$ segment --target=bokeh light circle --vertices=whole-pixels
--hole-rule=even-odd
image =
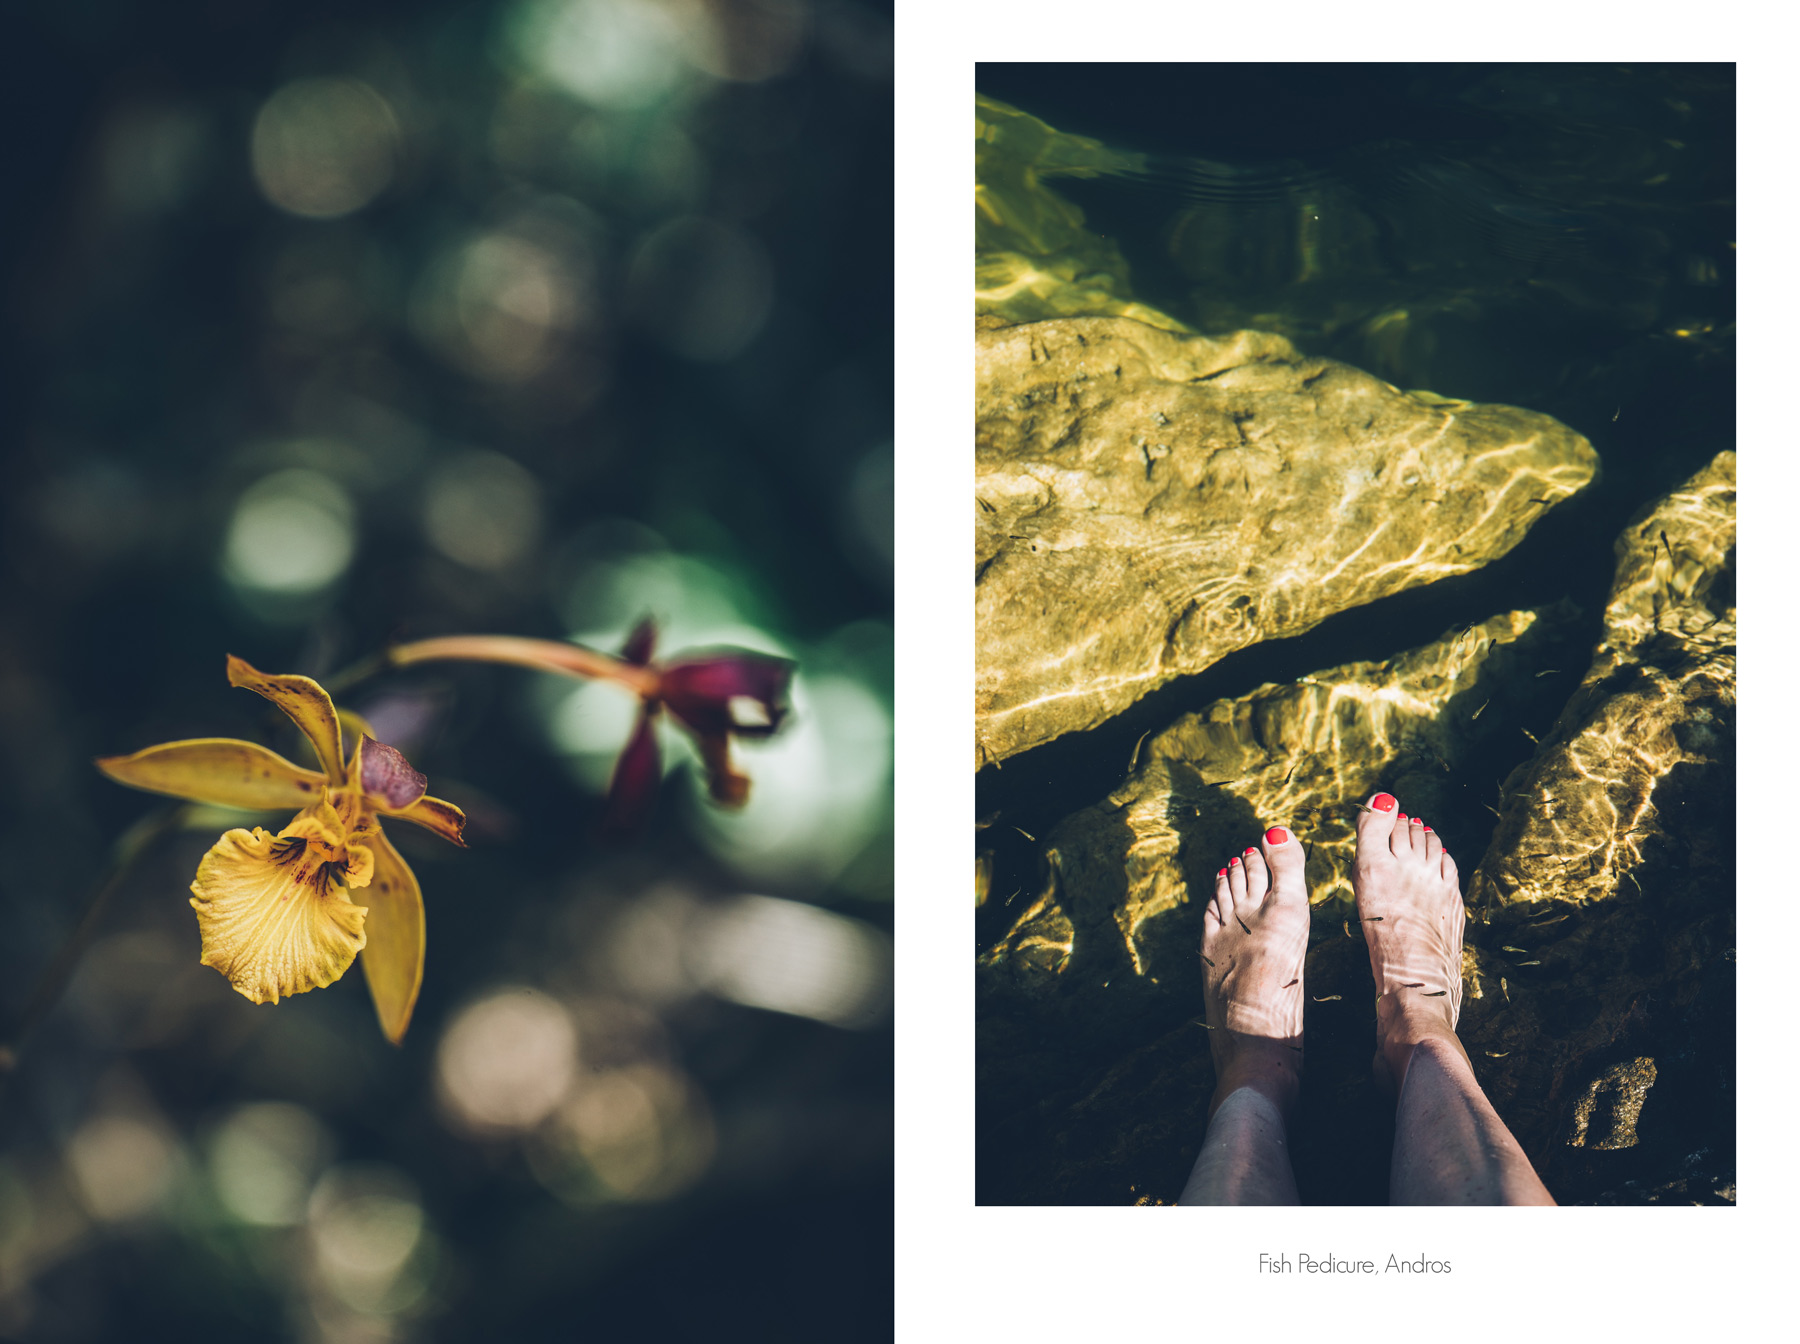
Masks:
[[[259,186],[270,203],[287,212],[309,218],[337,218],[359,210],[381,193],[393,178],[399,142],[399,128],[389,104],[367,84],[344,78],[308,78],[287,83],[264,103],[255,120],[251,141],[252,168]]]

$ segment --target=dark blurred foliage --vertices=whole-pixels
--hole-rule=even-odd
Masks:
[[[362,684],[345,696],[471,817],[466,854],[415,833],[397,837],[423,884],[430,933],[423,993],[404,1048],[383,1042],[359,975],[272,1008],[251,1005],[202,965],[186,885],[230,816],[201,818],[153,848],[117,892],[68,991],[0,1078],[0,1335],[29,1340],[286,1339],[870,1338],[891,1330],[892,206],[891,6],[857,0],[478,0],[473,4],[80,0],[8,6],[5,172],[0,621],[0,1010],[15,1018],[104,875],[115,838],[158,803],[103,781],[90,759],[184,736],[248,736],[309,764],[292,732],[224,678],[224,655],[325,679],[393,640],[464,631],[620,642],[639,616],[657,618],[668,656],[690,643],[747,643],[797,660],[795,722],[738,761],[754,782],[750,814],[720,820],[690,758],[667,776],[647,832],[625,847],[597,836],[604,783],[635,706],[513,668],[432,665]]]

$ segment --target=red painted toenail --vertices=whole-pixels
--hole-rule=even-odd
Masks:
[[[1221,868],[1218,873],[1219,878],[1223,878],[1227,876],[1227,868]]]
[[[1432,833],[1432,829],[1428,826],[1424,826],[1423,830],[1427,833]]]
[[[1241,865],[1241,859],[1235,856],[1229,861],[1233,865]]]
[[[1397,819],[1399,821],[1407,821],[1408,819],[1407,814],[1398,814]]]
[[[1248,857],[1252,855],[1256,852],[1254,848],[1247,848],[1243,853],[1243,857]]]
[[[1278,826],[1269,829],[1265,835],[1265,842],[1272,846],[1284,844],[1291,838],[1289,833],[1285,828]]]
[[[1371,799],[1371,806],[1377,810],[1386,811],[1391,811],[1395,809],[1397,800],[1391,795],[1384,793],[1379,793]]]

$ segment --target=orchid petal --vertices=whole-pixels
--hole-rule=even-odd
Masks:
[[[330,697],[316,681],[300,675],[275,675],[262,673],[240,658],[228,654],[228,679],[233,686],[249,689],[269,700],[289,716],[311,743],[332,783],[341,784],[346,780],[339,720]]]
[[[282,810],[308,807],[323,797],[328,778],[320,772],[302,769],[265,747],[241,740],[207,738],[157,744],[130,755],[97,759],[95,765],[113,780],[131,787],[215,805],[253,810]]]
[[[621,837],[635,834],[641,830],[653,803],[661,776],[660,758],[653,712],[646,711],[639,714],[631,737],[617,762],[609,789],[601,833],[609,837]]]
[[[709,791],[715,802],[730,808],[741,808],[748,800],[751,781],[733,768],[730,757],[729,738],[723,734],[703,734],[698,737],[697,742],[708,772]]]
[[[795,665],[790,661],[739,650],[727,650],[704,656],[681,659],[660,669],[659,695],[673,713],[699,734],[732,733],[748,736],[767,736],[775,732],[787,712],[786,698]],[[765,724],[738,723],[732,712],[731,700],[746,697],[760,705],[768,718]]]
[[[466,847],[461,835],[467,822],[464,813],[454,805],[428,795],[421,797],[405,808],[393,809],[383,806],[380,798],[371,798],[378,812],[414,823],[461,847]]]
[[[374,874],[375,858],[370,846],[351,844],[340,819],[327,802],[303,813],[277,837],[260,828],[228,831],[203,858],[191,889],[202,936],[202,961],[223,973],[239,993],[259,1004],[331,984],[341,977],[364,945],[365,908],[350,901],[346,888],[367,885]]]
[[[654,654],[657,632],[654,621],[646,616],[631,632],[620,655],[625,662],[639,666],[649,665]]]
[[[412,766],[397,749],[375,740],[372,736],[364,735],[359,741],[357,751],[360,783],[365,793],[395,811],[403,810],[426,794],[427,778]]]
[[[362,896],[368,903],[364,929],[367,939],[362,956],[363,971],[384,1033],[392,1044],[399,1045],[406,1033],[422,984],[425,946],[425,924],[420,885],[411,870],[379,828],[370,839],[376,856],[373,880]]]

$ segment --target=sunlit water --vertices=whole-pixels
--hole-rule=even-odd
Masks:
[[[1342,360],[1402,388],[1542,410],[1587,436],[1603,458],[1599,480],[1536,527],[1517,551],[1482,571],[1347,613],[1301,638],[1250,649],[1158,693],[1078,741],[1061,740],[980,779],[980,809],[1036,832],[1104,795],[1123,775],[1140,735],[1212,700],[1345,661],[1383,658],[1498,611],[1572,599],[1596,621],[1612,576],[1611,542],[1631,512],[1666,493],[1733,442],[1734,313],[1733,78],[1729,67],[981,66],[977,91],[1104,146],[1088,156],[1099,169],[1044,178],[1128,264],[1128,296],[1207,335],[1249,327],[1287,335],[1306,354]],[[996,850],[994,884],[1002,895],[1029,880],[1030,844],[1009,830],[983,837]],[[1000,931],[984,919],[982,941]]]
[[[1338,935],[1354,815],[1339,802],[1399,778],[1431,779],[1433,818],[1470,876],[1494,832],[1507,780],[1576,689],[1597,643],[1615,574],[1614,543],[1634,516],[1734,447],[1734,88],[1731,67],[1017,66],[980,66],[977,91],[1055,128],[1022,179],[978,197],[978,228],[1029,240],[1023,253],[977,270],[984,308],[1012,322],[1089,311],[1166,318],[1205,335],[1262,329],[1406,389],[1545,412],[1588,438],[1602,459],[1598,478],[1535,524],[1516,550],[1478,570],[1343,612],[1297,638],[1259,643],[1165,686],[1100,726],[1025,752],[979,774],[978,949],[988,952],[1010,936],[1009,974],[1058,983],[1042,1014],[982,1019],[992,1042],[1041,1062],[1006,1064],[989,1043],[981,1056],[980,1173],[983,1200],[1130,1199],[1195,1133],[1131,1138],[1108,1157],[1083,1158],[1073,1139],[1118,1125],[1157,1127],[1157,1108],[1185,1095],[1176,1071],[1153,1085],[1153,1058],[1175,1059],[1182,992],[1155,969],[1189,953],[1174,917],[1196,810],[1152,752],[1185,714],[1256,692],[1283,715],[1282,743],[1309,737],[1313,699],[1342,698],[1364,664],[1377,670],[1369,696],[1394,700],[1410,673],[1397,657],[1434,662],[1411,723],[1376,715],[1365,738],[1260,757],[1261,728],[1205,775],[1200,828],[1219,777],[1241,806],[1240,829],[1287,819],[1310,840],[1318,910],[1309,977],[1363,984],[1350,924]],[[1046,884],[1046,838],[1065,824],[1130,828],[1132,848],[1115,917],[1135,972],[1079,975],[1081,953]],[[1333,1202],[1380,1202],[1384,1175],[1350,1176],[1334,1157],[1350,1132],[1386,1151],[1375,1108],[1357,1101],[1336,1130],[1295,1134],[1303,1191]],[[1524,657],[1495,657],[1455,702],[1460,756],[1430,753],[1457,681],[1514,636],[1482,625],[1508,612],[1548,616],[1519,642]],[[1660,1085],[1661,1124],[1678,1113],[1695,1149],[1716,1142],[1711,1085],[1671,1076]],[[1593,1005],[1550,978],[1531,1029],[1568,1042]],[[1570,821],[1541,823],[1575,850],[1584,807],[1609,837],[1625,830],[1597,776]],[[1550,1140],[1541,1088],[1504,1103],[1514,1124]],[[1309,1012],[1309,1054],[1333,1059],[1361,1029],[1335,1040],[1335,1017]],[[1619,1180],[1571,1156],[1560,1170],[1583,1199]],[[1034,175],[1082,215],[1018,208]],[[1362,1097],[1334,1063],[1316,1072],[1314,1094]],[[1543,967],[1533,952],[1510,951],[1511,997]],[[1119,787],[1136,766],[1144,775],[1090,822],[1069,822]],[[1512,1056],[1498,1039],[1474,1048],[1488,1072]],[[1468,992],[1489,997],[1510,1003],[1508,982],[1475,980]],[[1703,938],[1680,974],[1695,978],[1715,954]],[[1080,255],[1061,291],[1053,262],[1059,250]],[[1131,1086],[1111,1087],[1126,1052],[1138,1063]],[[1066,1029],[1051,1001],[1071,1006]]]

